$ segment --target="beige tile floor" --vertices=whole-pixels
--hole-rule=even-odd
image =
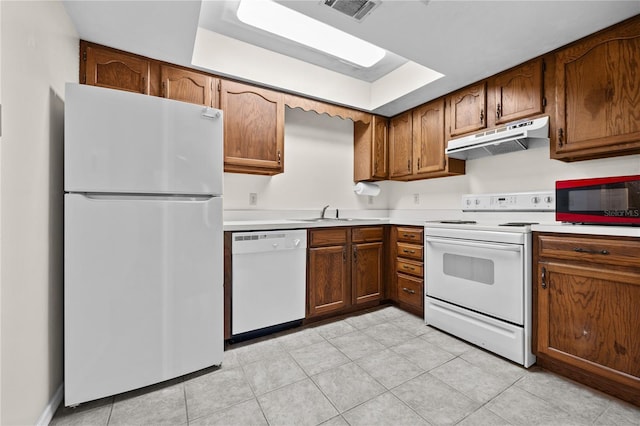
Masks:
[[[84,404],[74,409],[60,408],[54,417],[53,425],[416,425],[640,425],[640,408],[631,405],[536,367],[525,369],[423,324],[421,319],[392,306],[328,323],[287,332],[228,348],[221,368],[213,368],[144,389]]]

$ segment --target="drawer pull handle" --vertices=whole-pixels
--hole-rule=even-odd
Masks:
[[[578,247],[573,249],[576,252],[581,253],[592,254],[609,255],[610,253],[609,251],[602,249],[604,250],[591,250]]]
[[[403,291],[408,293],[411,294],[415,294],[415,290],[409,289],[405,287],[402,288]]]
[[[404,239],[405,238],[409,238],[414,239],[415,237],[415,235],[411,234],[403,234]]]
[[[403,269],[408,270],[414,271],[416,270],[415,267],[414,267],[407,265],[403,265]]]
[[[403,252],[406,253],[411,254],[415,254],[415,250],[413,250],[403,249]]]

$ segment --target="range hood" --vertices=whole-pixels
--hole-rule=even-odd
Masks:
[[[508,124],[502,127],[455,139],[450,140],[445,152],[448,157],[466,160],[492,155],[496,155],[510,152],[526,150],[529,146],[529,142],[534,141],[549,142],[549,116],[535,119],[516,122]]]

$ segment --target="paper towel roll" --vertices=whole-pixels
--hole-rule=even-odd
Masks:
[[[373,183],[365,182],[358,182],[354,187],[354,191],[357,195],[372,196],[377,196],[380,192],[380,188],[377,184]]]

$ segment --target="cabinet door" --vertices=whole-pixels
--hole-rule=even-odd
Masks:
[[[613,270],[609,268],[594,268],[561,263],[539,262],[537,273],[537,351],[551,358],[636,388],[640,393],[640,327],[640,311],[637,303],[640,299],[640,274]]]
[[[284,172],[284,101],[281,93],[271,91],[226,80],[221,80],[220,100],[221,108],[224,112],[224,156],[225,172],[235,172],[272,175]]]
[[[374,116],[373,125],[373,136],[372,140],[373,146],[373,177],[379,179],[386,179],[388,175],[388,121],[386,118]]]
[[[415,162],[415,171],[417,174],[441,172],[446,169],[445,158],[444,115],[444,103],[442,99],[425,105],[413,110],[413,157]]]
[[[353,263],[352,268],[352,303],[355,305],[382,299],[382,282],[383,246],[382,242],[367,243],[352,244]]]
[[[84,64],[84,75],[80,78],[85,84],[145,94],[149,94],[150,62],[143,58],[106,48],[102,48],[97,46],[83,44],[82,56]]]
[[[388,121],[386,118],[372,115],[370,121],[366,123],[359,121],[354,122],[354,181],[381,180],[388,178]]]
[[[161,67],[161,83],[162,97],[197,104],[214,107],[215,106],[213,94],[218,92],[214,88],[214,78],[206,74],[187,70],[180,68],[163,65]]]
[[[449,109],[449,136],[455,136],[475,131],[486,128],[486,82],[482,82],[459,91],[445,98]]]
[[[333,246],[313,248],[309,248],[308,279],[308,285],[307,289],[308,305],[307,317],[311,317],[339,311],[349,306],[349,275],[347,245],[340,246]]]
[[[397,178],[408,177],[413,173],[412,168],[412,113],[409,111],[391,119],[389,126],[389,178]]]
[[[506,123],[543,112],[542,97],[542,58],[525,64],[495,77],[492,82],[495,99],[495,104],[496,124]]]
[[[557,106],[556,119],[557,131],[555,149],[555,153],[578,156],[583,155],[592,157],[596,154],[607,156],[626,151],[640,152],[640,89],[637,60],[640,56],[640,20],[635,20],[621,28],[589,38],[556,54],[556,94]]]

